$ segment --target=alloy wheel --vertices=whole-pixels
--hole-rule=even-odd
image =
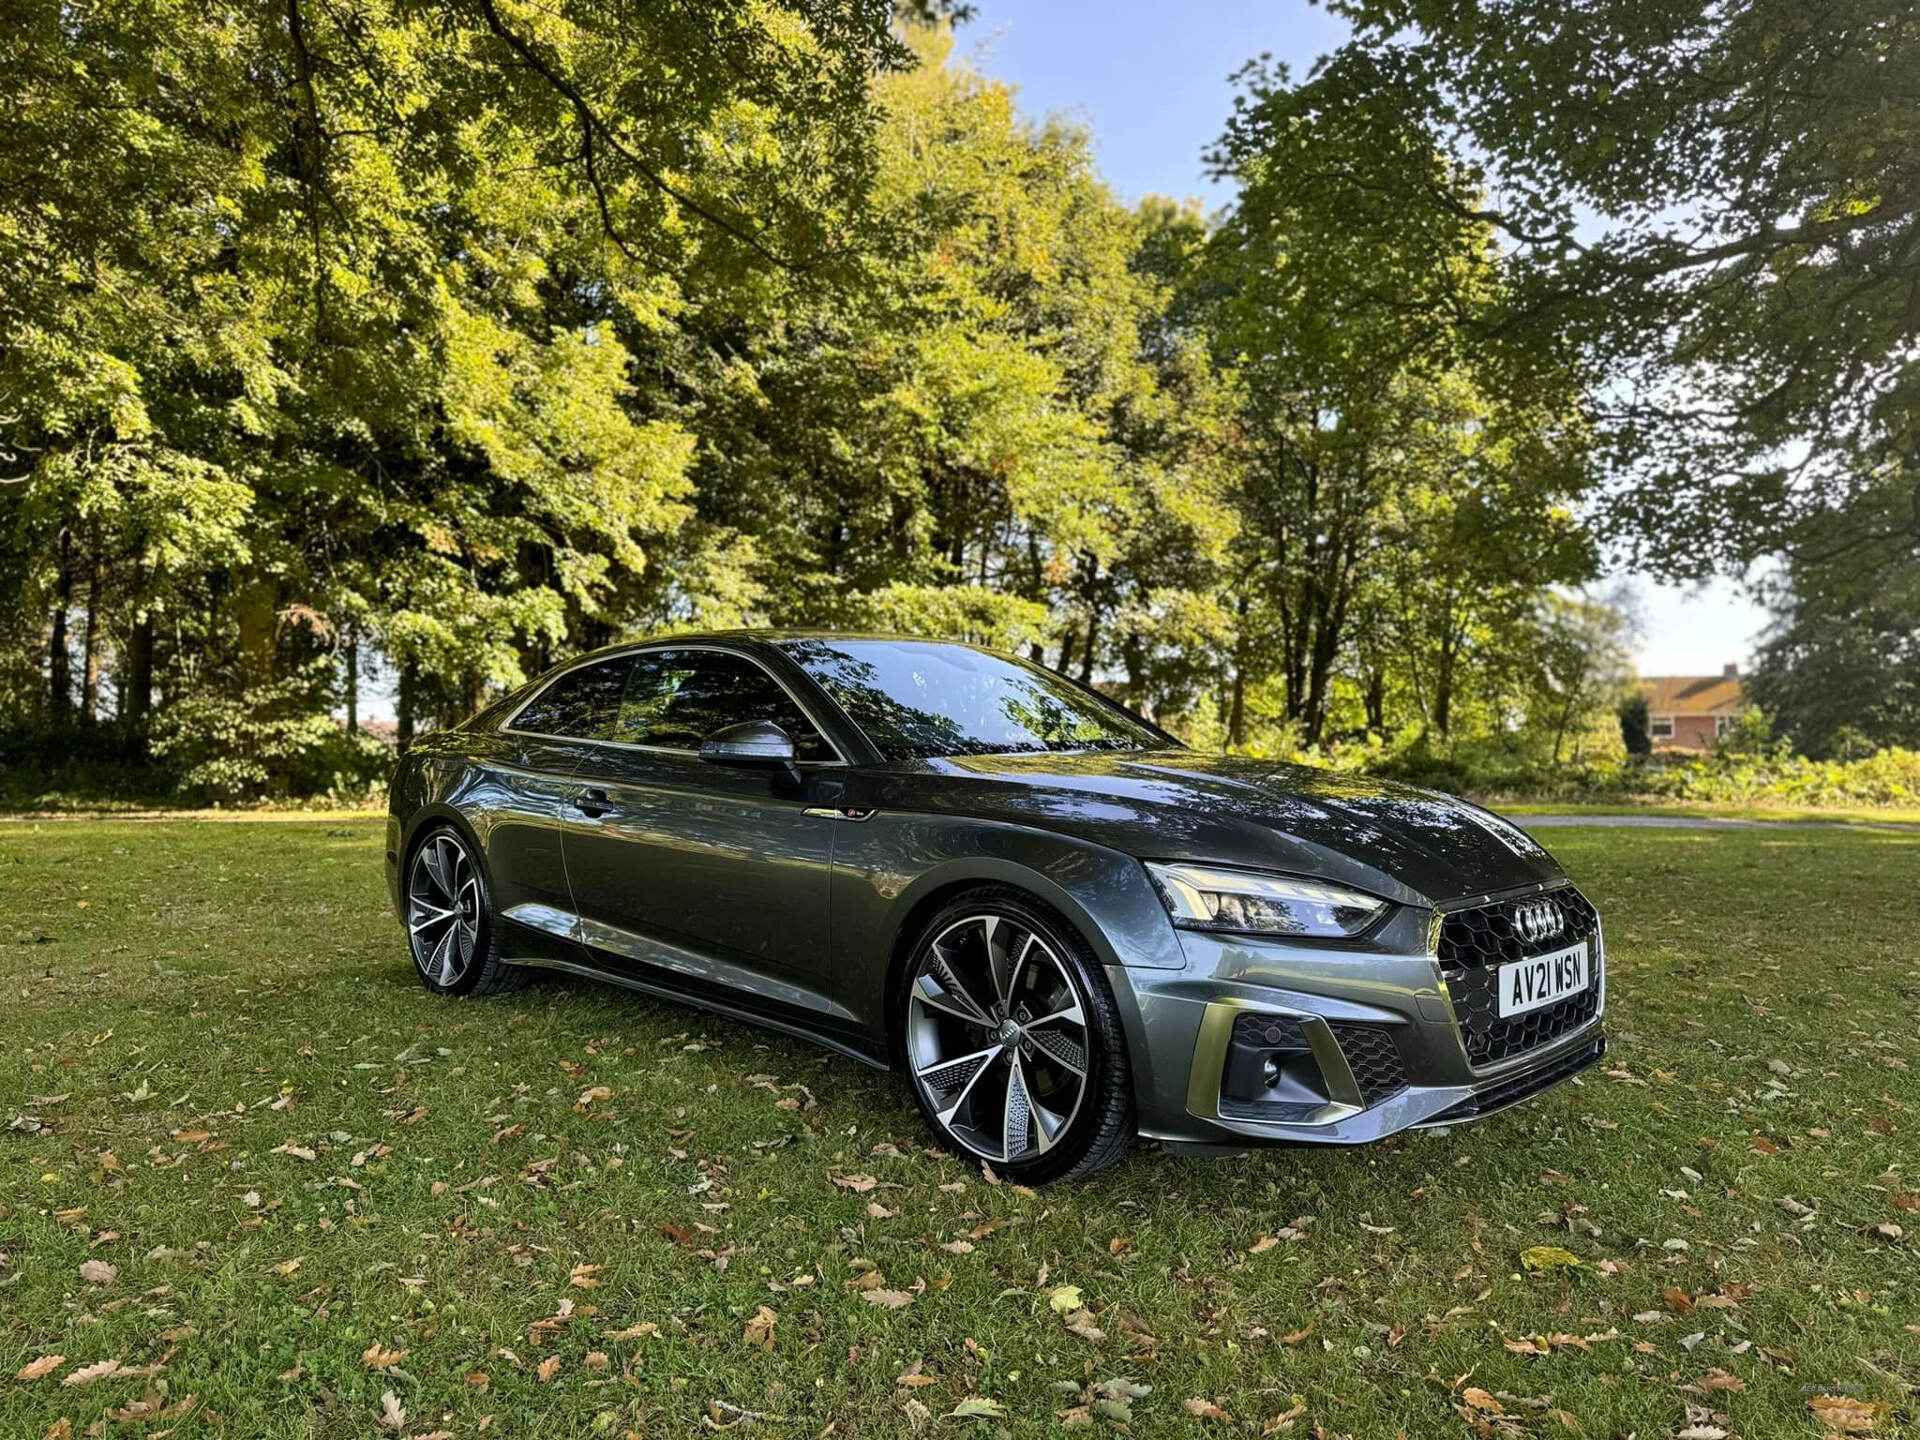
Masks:
[[[457,985],[471,967],[478,950],[484,903],[478,872],[461,840],[444,830],[428,838],[415,853],[410,870],[407,897],[407,922],[412,955],[422,975],[432,984],[444,990]]]
[[[907,1053],[914,1079],[938,1123],[965,1149],[989,1161],[1004,1163],[1034,1159],[1050,1150],[1071,1127],[1087,1096],[1089,1064],[1087,1001],[1073,970],[1042,933],[1005,915],[985,913],[965,917],[942,929],[922,950],[909,991]]]

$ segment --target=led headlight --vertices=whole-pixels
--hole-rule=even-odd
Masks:
[[[1388,906],[1384,899],[1320,882],[1269,874],[1193,864],[1148,862],[1147,867],[1176,926],[1188,929],[1302,937],[1348,938],[1367,930]]]

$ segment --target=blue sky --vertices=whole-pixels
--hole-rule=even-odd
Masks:
[[[1316,57],[1341,42],[1345,23],[1303,0],[977,0],[978,13],[958,39],[979,69],[1015,84],[1027,109],[1036,114],[1061,113],[1089,127],[1103,175],[1128,202],[1150,193],[1201,198],[1214,207],[1231,197],[1205,174],[1203,153],[1222,129],[1234,96],[1229,77],[1251,58],[1267,52],[1304,78]],[[1733,585],[1722,580],[1695,592],[1635,578],[1644,633],[1638,663],[1643,674],[1713,674],[1730,662],[1744,663],[1766,615]]]

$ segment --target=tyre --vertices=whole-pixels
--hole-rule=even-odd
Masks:
[[[446,995],[487,995],[519,989],[525,982],[525,970],[501,962],[498,954],[497,933],[485,871],[468,840],[453,827],[443,825],[430,830],[414,846],[406,873],[405,916],[410,952],[421,981],[429,990]]]
[[[942,1142],[966,1159],[985,1162],[1002,1178],[1028,1185],[1083,1176],[1122,1158],[1134,1135],[1134,1109],[1119,1012],[1102,969],[1079,935],[1053,911],[1011,887],[987,887],[961,895],[932,918],[913,946],[895,1012],[911,1086],[922,1112]]]

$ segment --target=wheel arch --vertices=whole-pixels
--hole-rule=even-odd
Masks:
[[[904,1057],[904,1037],[901,1027],[893,1022],[914,949],[933,916],[953,900],[978,890],[1013,890],[1072,931],[1103,968],[1128,965],[1099,921],[1075,896],[1041,870],[995,857],[977,856],[943,865],[920,876],[897,900],[888,939],[883,995],[888,1062],[898,1069]]]

